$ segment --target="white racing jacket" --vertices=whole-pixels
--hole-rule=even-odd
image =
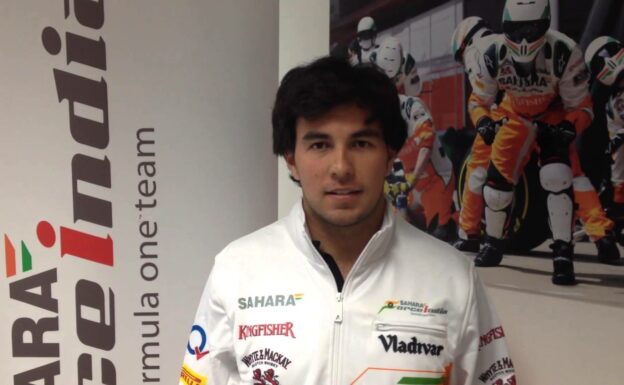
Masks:
[[[327,264],[313,245],[306,229],[303,209],[299,203],[286,218],[231,243],[217,257],[203,294],[189,340],[180,379],[179,385],[200,385],[251,384],[255,385],[440,384],[480,384],[515,385],[514,365],[509,357],[502,327],[490,305],[472,262],[453,248],[414,228],[388,211],[381,228],[371,239],[347,276],[341,294]]]

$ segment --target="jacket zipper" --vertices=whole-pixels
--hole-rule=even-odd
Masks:
[[[343,295],[340,291],[336,296],[336,309],[334,319],[333,330],[332,353],[331,383],[332,384],[339,385],[340,374],[341,356],[342,354],[341,349],[342,345],[341,340],[341,331],[343,320]]]

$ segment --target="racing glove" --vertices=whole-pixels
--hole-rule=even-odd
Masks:
[[[570,144],[576,137],[576,129],[573,123],[564,119],[563,121],[556,125],[551,125],[547,123],[540,121],[534,121],[534,123],[539,130],[550,135],[554,139],[562,144],[566,146]]]
[[[609,155],[614,155],[624,142],[624,134],[617,134],[608,142],[606,153]]]
[[[496,128],[495,123],[492,119],[487,116],[483,116],[478,120],[476,125],[476,129],[478,133],[482,138],[485,144],[489,146],[493,143],[496,133]]]

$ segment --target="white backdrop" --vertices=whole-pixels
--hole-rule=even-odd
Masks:
[[[4,384],[79,384],[79,377],[92,384],[176,383],[196,305],[216,252],[233,239],[277,218],[277,164],[271,153],[270,110],[278,79],[278,0],[251,1],[83,0],[7,0],[0,2],[0,38],[2,86],[0,90],[0,182],[0,254],[4,268],[0,269],[0,382]]]

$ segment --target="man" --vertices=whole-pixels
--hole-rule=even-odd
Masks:
[[[454,245],[459,251],[479,252],[481,237],[481,223],[484,207],[482,192],[490,159],[491,142],[493,141],[493,132],[481,130],[474,140],[466,169],[466,181],[462,196],[459,224],[458,238]],[[478,48],[477,42],[483,38],[491,40],[495,38],[488,23],[480,17],[472,16],[461,21],[455,29],[451,43],[451,48],[454,59],[463,65],[472,88],[478,87],[481,77],[486,71],[480,58],[483,54]],[[480,46],[487,46],[487,42],[481,42]]]
[[[397,38],[391,36],[386,38],[372,56],[372,62],[386,73],[387,76],[394,82],[399,94],[418,97],[422,91],[422,83],[417,70],[416,63],[411,54],[405,53],[402,46]]]
[[[409,54],[404,55],[402,45],[395,37],[388,37],[383,42],[375,58],[375,63],[394,83],[399,95],[402,115],[407,124],[408,139],[399,152],[395,161],[392,174],[386,179],[386,193],[410,222],[414,222],[415,212],[420,206],[424,211],[426,229],[437,238],[448,242],[452,237],[451,209],[453,202],[454,180],[451,160],[446,155],[438,138],[431,114],[422,100],[417,95],[421,92],[420,81],[414,59]]]
[[[350,63],[355,66],[358,65],[367,64],[371,62],[371,58],[374,54],[379,46],[376,42],[377,30],[375,22],[373,18],[369,16],[367,16],[360,19],[357,26],[356,38],[351,43],[348,50],[349,58]]]
[[[588,74],[579,49],[573,41],[559,32],[550,30],[550,8],[548,0],[527,2],[508,0],[505,5],[503,20],[503,35],[481,48],[483,66],[488,70],[482,74],[478,86],[474,88],[469,103],[469,112],[479,131],[493,138],[490,164],[483,193],[485,203],[486,239],[474,262],[479,266],[497,266],[502,260],[502,238],[513,196],[513,191],[533,149],[538,143],[540,158],[540,183],[547,193],[547,207],[553,239],[553,270],[552,283],[562,285],[572,285],[576,283],[573,266],[572,224],[574,211],[573,206],[572,185],[582,193],[575,196],[579,202],[597,197],[586,177],[578,183],[572,179],[582,173],[573,140],[589,125],[593,117],[591,98],[588,89]],[[503,99],[496,109],[490,108],[500,90],[505,92]],[[496,122],[502,119],[506,122],[496,134]],[[580,208],[596,206],[592,204],[579,203]],[[612,225],[603,212],[601,219]]]
[[[465,188],[462,195],[459,238],[455,245],[459,250],[477,252],[479,247],[483,209],[483,199],[482,192],[486,177],[490,156],[491,145],[498,128],[506,118],[493,123],[494,127],[482,124],[474,141],[467,167]],[[586,232],[596,246],[599,260],[605,263],[614,263],[619,260],[619,254],[612,231],[614,224],[606,215],[595,190],[581,168],[579,162],[574,162],[572,183],[574,200],[578,207],[577,211]],[[483,19],[473,16],[465,19],[457,26],[452,39],[452,50],[455,60],[463,64],[473,90],[482,88],[482,78],[487,75],[486,65],[481,59],[483,55],[479,48],[490,48],[500,37],[493,34],[489,26]],[[495,98],[495,104],[500,103],[502,96],[500,89]],[[477,121],[472,122],[477,127]],[[472,100],[477,97],[472,95]]]
[[[624,216],[624,149],[622,145],[624,141],[624,46],[616,39],[606,36],[601,36],[590,43],[585,54],[585,61],[596,81],[609,89],[610,95],[606,105],[607,125],[610,138],[607,151],[612,158],[611,175],[611,180],[613,187],[613,217],[621,223]]]
[[[287,217],[230,244],[217,256],[200,304],[187,348],[180,384],[270,383],[315,385],[322,384],[397,384],[401,383],[476,384],[478,378],[487,385],[497,382],[515,383],[513,364],[508,356],[504,334],[470,261],[453,249],[392,216],[383,195],[383,183],[406,136],[406,128],[399,109],[399,98],[392,83],[373,67],[353,67],[337,58],[322,58],[312,63],[289,71],[278,90],[273,113],[273,151],[285,158],[292,178],[302,186],[303,198]]]

